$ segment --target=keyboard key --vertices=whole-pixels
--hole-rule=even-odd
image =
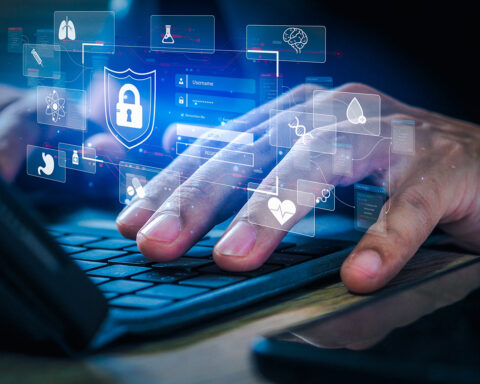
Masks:
[[[145,265],[149,264],[153,262],[152,260],[148,259],[138,252],[137,254],[133,254],[115,258],[111,260],[108,261],[111,263],[130,264],[137,265]]]
[[[141,291],[137,292],[138,295],[155,296],[170,299],[179,300],[188,298],[208,291],[208,289],[202,288],[182,286],[169,284],[161,284],[154,287],[148,288]]]
[[[198,275],[198,273],[175,270],[159,269],[153,270],[137,275],[133,276],[132,279],[144,281],[148,281],[162,283],[173,283],[178,281],[184,279],[190,278]]]
[[[95,268],[101,267],[107,265],[106,263],[93,262],[89,261],[79,260],[74,260],[77,265],[84,271],[89,271]]]
[[[297,245],[296,244],[291,242],[284,242],[282,241],[277,247],[275,250],[275,252],[279,252],[293,247]]]
[[[126,252],[122,251],[104,250],[100,249],[93,249],[85,252],[79,253],[72,255],[73,258],[86,260],[99,261],[105,260],[111,258],[118,256],[124,255]]]
[[[205,267],[200,269],[201,272],[212,274],[216,274],[232,276],[240,276],[255,277],[263,275],[272,272],[281,268],[280,266],[274,265],[270,265],[266,264],[261,267],[257,269],[252,271],[238,272],[229,272],[221,270],[217,265],[213,265]]]
[[[64,234],[60,232],[53,230],[48,230],[49,234],[53,237],[57,237],[65,235]]]
[[[185,280],[180,282],[179,284],[184,285],[189,285],[202,287],[213,288],[218,288],[238,282],[247,279],[244,277],[236,276],[214,275],[204,275],[193,278]]]
[[[61,246],[65,251],[68,254],[72,254],[84,251],[86,250],[86,248],[75,246],[61,245]]]
[[[122,248],[126,251],[138,253],[140,253],[140,251],[137,245],[133,245],[135,246],[126,247],[128,248]]]
[[[306,255],[317,256],[317,257],[327,255],[336,252],[354,245],[354,243],[346,241],[326,240],[320,240],[304,245],[294,247],[289,249],[285,251],[285,253]]]
[[[211,249],[207,247],[202,247],[194,246],[188,251],[183,255],[185,256],[197,258],[204,258],[210,256],[212,256],[212,249]]]
[[[117,278],[123,278],[131,276],[138,273],[145,272],[149,270],[149,268],[143,267],[134,266],[126,265],[111,265],[94,271],[93,270],[91,274],[99,276]]]
[[[107,239],[91,243],[88,244],[88,247],[92,248],[113,249],[120,249],[131,246],[136,245],[136,241],[135,240],[123,239],[115,239],[111,238],[113,239]]]
[[[56,239],[57,242],[64,245],[80,245],[101,239],[100,237],[83,235],[68,235],[70,236],[65,236],[57,238]]]
[[[102,292],[104,296],[107,300],[109,300],[118,296],[120,296],[116,293],[112,292]]]
[[[311,259],[311,257],[310,256],[298,255],[283,253],[275,253],[271,255],[267,261],[267,264],[274,264],[279,265],[288,266],[300,263]]]
[[[94,282],[96,284],[100,284],[106,282],[110,280],[109,278],[100,277],[88,276],[92,282]]]
[[[103,291],[113,292],[120,293],[130,293],[137,290],[145,288],[154,284],[150,283],[137,281],[121,280],[115,280],[98,286],[99,289]]]
[[[200,246],[213,247],[215,246],[219,239],[218,237],[209,237],[207,238],[205,240],[205,238],[198,242],[197,243],[196,245]]]
[[[145,297],[133,295],[127,295],[115,299],[110,301],[109,304],[111,305],[125,307],[147,309],[165,306],[172,302],[169,300],[154,298]]]
[[[170,268],[187,269],[191,269],[200,267],[208,265],[214,263],[210,260],[205,260],[194,258],[181,257],[177,259],[170,262],[164,263],[156,263],[151,266],[154,268]]]

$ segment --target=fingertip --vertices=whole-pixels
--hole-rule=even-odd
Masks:
[[[352,292],[364,294],[372,292],[382,287],[384,280],[382,277],[382,259],[379,253],[373,250],[367,249],[368,250],[355,251],[349,256],[342,266],[340,273],[341,278],[346,287]]]
[[[215,261],[220,268],[230,271],[243,271],[255,269],[261,266],[263,260],[258,258],[252,251],[255,247],[257,236],[255,228],[249,223],[245,221],[238,221],[226,232],[215,246],[213,252],[213,256]]]
[[[222,269],[227,271],[236,272],[240,272],[251,271],[260,268],[263,264],[263,259],[256,257],[246,257],[228,256],[220,254],[214,251],[213,256],[215,263]]]
[[[117,227],[120,233],[125,237],[131,239],[136,239],[137,234],[138,232],[150,218],[152,216],[153,212],[149,210],[141,208],[137,204],[133,203],[124,208],[117,217],[116,222]]]
[[[152,219],[141,228],[137,235],[137,244],[141,252],[148,258],[153,260],[169,262],[175,259],[183,253],[185,244],[180,238],[182,231],[182,224],[180,218],[174,215],[164,214],[160,214]]]
[[[135,229],[130,226],[129,226],[122,222],[119,222],[117,218],[116,225],[118,230],[122,236],[128,239],[135,240],[137,235],[137,231],[135,231]]]
[[[170,248],[159,243],[146,236],[139,231],[136,237],[137,245],[141,253],[146,257],[154,261],[163,262],[167,262],[175,260],[178,256],[176,249]]]

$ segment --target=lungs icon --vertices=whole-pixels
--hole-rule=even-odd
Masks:
[[[65,39],[72,40],[72,41],[76,39],[76,33],[74,24],[70,19],[69,21],[68,16],[61,22],[58,34],[59,40],[67,40]]]

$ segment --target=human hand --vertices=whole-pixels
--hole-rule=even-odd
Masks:
[[[298,170],[295,164],[300,152],[297,144],[276,166],[275,152],[269,144],[270,109],[285,110],[271,118],[285,122],[288,111],[312,111],[314,85],[303,85],[247,115],[251,127],[249,132],[264,134],[254,143],[256,166],[272,170],[258,188],[268,190],[278,178],[282,186],[296,186],[296,180],[303,179],[338,185],[349,185],[372,175],[379,184],[390,181],[390,199],[383,208],[382,220],[371,227],[341,267],[341,277],[349,289],[356,292],[370,292],[380,288],[395,276],[421,245],[437,224],[467,246],[479,250],[480,240],[476,235],[480,228],[480,128],[476,125],[460,121],[406,105],[364,85],[348,84],[335,90],[341,92],[379,94],[383,100],[380,121],[382,136],[389,136],[391,120],[414,120],[416,127],[416,149],[414,157],[390,154],[390,141],[362,135],[348,135],[352,143],[353,159],[367,159],[356,162],[352,176],[333,175],[330,155],[321,155],[310,169]],[[214,249],[214,259],[221,268],[232,271],[243,271],[258,268],[266,261],[290,228],[309,212],[311,208],[299,206],[293,218],[280,230],[252,224],[268,213],[265,209],[269,196],[256,191],[242,208],[242,200],[234,196],[234,188],[227,188],[207,182],[223,175],[222,185],[238,182],[231,172],[231,165],[211,160],[196,169],[199,161],[180,156],[168,167],[168,171],[193,174],[174,193],[166,193],[163,186],[168,183],[169,173],[160,174],[145,188],[146,198],[134,200],[118,217],[117,226],[124,236],[137,239],[140,250],[151,259],[165,261],[172,260],[182,255],[214,226],[241,208]],[[326,132],[313,132],[312,145],[322,140]],[[171,212],[179,210],[179,218]],[[338,121],[337,126],[348,123]],[[247,172],[244,177],[253,176]],[[334,92],[328,97],[336,97]]]

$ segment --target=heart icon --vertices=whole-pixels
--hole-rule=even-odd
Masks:
[[[290,219],[295,215],[296,211],[296,206],[292,201],[288,200],[281,201],[278,197],[273,197],[268,200],[268,207],[271,212],[277,220],[282,226]]]

